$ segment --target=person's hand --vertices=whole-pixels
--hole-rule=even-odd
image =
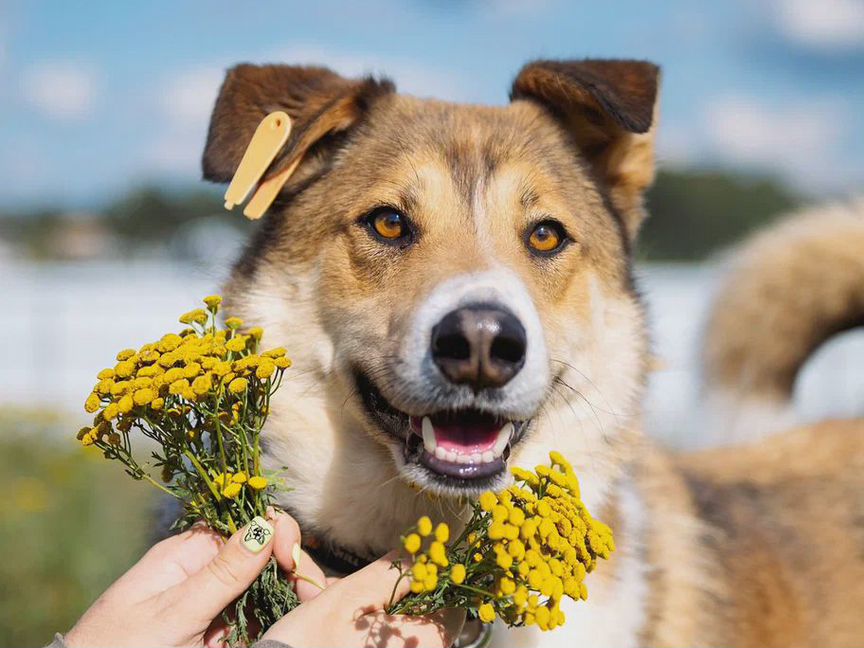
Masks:
[[[284,514],[273,514],[268,521],[258,518],[266,533],[263,545],[251,538],[244,542],[248,525],[226,540],[205,526],[197,527],[156,544],[146,555],[103,594],[63,638],[69,648],[85,648],[137,646],[195,646],[220,644],[227,630],[222,620],[222,611],[247,589],[265,567],[274,550],[281,567],[290,574],[294,569],[294,545],[300,542],[299,528],[292,518]],[[305,554],[301,553],[299,572],[309,579],[295,581],[295,590],[303,599],[310,600],[321,590],[308,581],[325,583],[323,574]]]
[[[440,648],[451,646],[461,631],[465,618],[464,610],[447,610],[424,617],[385,614],[384,609],[389,602],[398,578],[398,572],[392,568],[393,556],[385,556],[352,575],[333,582],[323,591],[314,592],[314,600],[305,598],[300,592],[302,604],[271,627],[261,639],[287,643],[294,648],[344,648],[348,647],[391,648]],[[394,603],[408,594],[410,585],[408,579],[402,579],[395,592]]]

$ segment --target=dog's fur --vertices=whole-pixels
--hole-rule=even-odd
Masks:
[[[590,600],[568,607],[566,628],[541,637],[534,629],[499,630],[494,645],[816,645],[851,645],[864,639],[864,476],[864,430],[860,423],[829,423],[745,448],[676,457],[653,446],[641,433],[640,409],[650,358],[643,312],[631,271],[632,251],[643,216],[642,193],[653,180],[659,70],[649,63],[630,61],[533,62],[518,73],[509,106],[497,107],[457,105],[398,95],[387,81],[348,80],[322,68],[238,66],[230,71],[217,100],[203,162],[206,179],[229,181],[259,120],[274,109],[286,110],[296,124],[289,142],[270,170],[273,175],[302,156],[302,161],[241,259],[226,290],[228,311],[268,330],[268,343],[287,346],[295,364],[275,401],[266,435],[268,464],[282,469],[294,490],[283,501],[306,530],[364,556],[384,553],[422,513],[458,524],[471,488],[441,483],[403,458],[402,443],[378,426],[358,394],[357,371],[367,375],[389,402],[410,415],[471,404],[531,423],[523,439],[512,447],[511,464],[534,466],[555,448],[574,462],[587,506],[615,529],[618,552],[589,579]],[[428,365],[429,328],[450,309],[473,300],[500,303],[520,318],[530,339],[525,369],[493,399],[444,388]],[[362,217],[380,205],[393,205],[411,217],[420,235],[409,249],[381,245],[362,225]],[[552,216],[561,222],[574,241],[556,257],[536,258],[525,249],[523,234],[530,223]],[[801,318],[828,336],[821,313],[790,313],[784,304],[777,317]],[[791,366],[798,368],[813,345],[794,343]],[[861,307],[863,274],[843,308]],[[811,295],[830,287],[831,276],[810,286]],[[711,339],[723,339],[729,324],[717,323]]]

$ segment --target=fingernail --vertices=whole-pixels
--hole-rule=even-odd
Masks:
[[[269,544],[272,539],[274,531],[272,525],[261,516],[256,516],[248,524],[243,534],[242,543],[247,549],[253,553],[258,553]]]
[[[295,570],[299,568],[301,559],[301,548],[299,544],[295,542],[292,548],[291,554],[294,564],[294,568]]]

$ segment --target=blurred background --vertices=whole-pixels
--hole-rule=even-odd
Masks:
[[[0,7],[0,291],[4,328],[0,391],[0,470],[4,477],[0,511],[0,646],[43,645],[54,630],[65,630],[101,589],[140,554],[146,542],[153,500],[146,489],[79,448],[73,435],[85,419],[80,407],[96,371],[111,361],[114,351],[160,334],[201,297],[216,290],[252,225],[221,208],[220,191],[199,181],[199,160],[212,103],[226,67],[242,61],[325,64],[345,74],[380,73],[392,77],[403,92],[458,101],[502,104],[517,69],[532,58],[629,57],[652,59],[663,66],[659,177],[648,199],[652,214],[641,240],[639,272],[650,307],[655,346],[665,365],[652,379],[648,405],[650,432],[682,449],[723,442],[699,435],[697,400],[699,333],[704,311],[723,266],[724,248],[798,206],[847,198],[864,185],[864,2],[857,0],[749,0],[588,3],[553,0],[338,1],[241,3],[209,0],[146,3],[1,0]],[[798,405],[803,419],[862,412],[864,339],[851,333],[822,348],[800,379]]]

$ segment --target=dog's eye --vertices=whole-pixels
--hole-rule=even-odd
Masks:
[[[365,221],[370,230],[378,239],[388,243],[403,244],[407,243],[411,235],[411,231],[409,227],[407,219],[404,215],[392,208],[383,208],[375,211],[366,217]]]
[[[543,256],[547,256],[555,253],[563,249],[568,240],[567,236],[562,225],[555,221],[547,220],[536,224],[529,231],[526,238],[526,242],[530,250],[534,253]]]

